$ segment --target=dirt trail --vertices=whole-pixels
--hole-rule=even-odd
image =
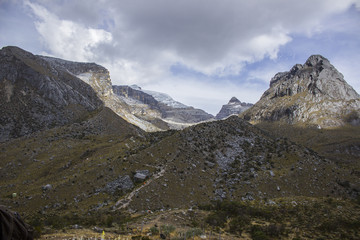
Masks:
[[[131,202],[133,197],[143,188],[147,186],[153,181],[163,176],[165,172],[165,168],[161,168],[159,172],[155,174],[142,185],[136,188],[131,192],[129,193],[123,198],[117,201],[115,205],[116,209],[117,210],[126,208],[130,203]]]

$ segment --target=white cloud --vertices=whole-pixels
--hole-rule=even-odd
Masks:
[[[360,6],[359,0],[305,0],[301,1],[265,0],[248,1],[228,0],[183,0],[179,1],[159,0],[101,0],[56,1],[46,0],[34,0],[26,2],[35,18],[35,26],[40,35],[47,54],[71,60],[96,62],[108,68],[114,84],[137,84],[150,87],[154,90],[162,90],[191,105],[186,99],[194,101],[193,105],[215,105],[216,101],[224,103],[233,95],[244,101],[256,101],[265,89],[257,89],[253,86],[247,86],[224,80],[240,74],[249,63],[255,63],[267,59],[277,60],[280,49],[294,40],[294,36],[305,36],[311,38],[335,26],[332,30],[347,32],[355,28],[344,28],[328,21],[335,14],[341,14],[353,4]],[[178,64],[184,66],[206,77],[201,81],[186,76],[174,77],[171,72],[171,66]],[[258,80],[269,81],[275,69],[266,69],[256,72],[250,72],[245,80]],[[344,23],[353,21],[345,18]]]
[[[276,59],[279,51],[280,46],[284,45],[289,42],[291,41],[291,37],[288,36],[287,32],[280,28],[274,28],[270,34],[262,34],[255,37],[249,42],[248,47],[249,55],[253,57],[253,61],[260,60],[267,56],[271,59]]]
[[[50,53],[57,56],[77,60],[94,60],[111,66],[113,72],[122,72],[123,76],[113,76],[114,80],[127,78],[126,82],[132,81],[143,82],[166,77],[166,72],[172,64],[179,63],[189,68],[210,76],[219,76],[236,75],[241,72],[245,63],[259,61],[266,57],[276,59],[280,47],[291,41],[290,34],[295,32],[309,34],[320,31],[323,27],[320,21],[329,15],[343,11],[356,1],[351,0],[337,1],[312,0],[296,1],[269,0],[247,1],[228,0],[198,1],[187,0],[177,1],[158,0],[148,1],[140,0],[128,1],[124,0],[116,1],[106,0],[99,2],[94,0],[71,2],[58,2],[42,0],[43,5],[27,2],[38,19],[36,23],[36,27]],[[110,31],[88,26],[112,21],[112,26]],[[161,66],[164,70],[159,70],[157,66]],[[66,19],[61,19],[56,14],[60,15]]]
[[[68,20],[62,20],[50,12],[45,8],[37,4],[26,1],[26,5],[30,7],[37,19],[35,23],[36,28],[39,33],[44,44],[49,53],[55,56],[76,61],[92,61],[95,57],[95,52],[93,51],[99,44],[106,43],[110,43],[112,40],[112,34],[102,29],[89,28]]]

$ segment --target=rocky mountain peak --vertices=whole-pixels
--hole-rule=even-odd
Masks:
[[[236,97],[232,97],[229,102],[228,104],[232,104],[241,103]]]
[[[228,103],[228,104],[223,105],[221,109],[215,118],[218,119],[223,119],[228,117],[232,115],[237,115],[241,113],[250,108],[253,104],[242,102],[235,97],[232,97]]]
[[[303,72],[307,72],[311,71],[318,75],[321,72],[325,69],[329,70],[337,74],[337,75],[341,75],[341,79],[342,78],[344,77],[336,70],[334,66],[331,65],[330,61],[326,58],[320,55],[311,55],[307,60],[304,64],[304,65],[300,64],[296,64],[287,72],[280,72],[276,74],[275,75],[271,80],[270,83],[270,87],[274,84],[280,80],[284,80],[285,75],[287,79],[291,79],[291,76],[297,76]]]
[[[326,58],[320,55],[313,55],[311,56],[307,59],[307,60],[304,65],[310,67],[311,67],[319,65],[325,65],[329,66],[330,64],[329,60]]]
[[[323,127],[338,126],[343,125],[347,115],[354,111],[359,111],[360,107],[360,96],[351,86],[346,83],[342,74],[332,65],[328,59],[319,55],[311,55],[303,65],[299,64],[294,65],[290,71],[278,73],[271,79],[269,88],[251,110],[245,114],[248,119],[256,122],[261,121],[274,121],[283,120],[289,123],[302,123],[319,125]]]

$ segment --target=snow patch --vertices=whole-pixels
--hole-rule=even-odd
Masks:
[[[153,96],[156,100],[164,104],[173,108],[187,108],[189,107],[181,103],[176,101],[170,97],[170,96],[166,94],[153,91],[145,90],[141,90],[144,92],[148,94]]]
[[[88,84],[90,84],[90,78],[92,77],[92,73],[88,72],[84,73],[82,73],[78,75],[75,76],[77,77],[83,81]]]

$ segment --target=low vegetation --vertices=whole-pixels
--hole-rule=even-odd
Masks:
[[[214,201],[210,204],[200,206],[196,209],[190,210],[172,210],[149,213],[144,213],[140,215],[112,215],[108,213],[93,219],[92,225],[83,226],[73,225],[65,227],[61,226],[60,230],[52,229],[49,233],[49,226],[41,226],[46,230],[41,238],[57,235],[77,237],[84,236],[99,236],[104,230],[109,239],[158,239],[162,238],[171,239],[198,239],[202,238],[211,239],[246,239],[263,240],[288,239],[292,240],[301,239],[360,239],[360,201],[329,198],[312,198],[298,197],[296,198],[283,198],[264,201],[243,201],[239,202],[229,201]],[[109,216],[111,216],[111,224],[109,224]],[[80,231],[75,236],[74,231]],[[47,220],[46,225],[52,222]],[[74,228],[82,228],[79,230],[74,230]]]
[[[239,237],[243,235],[250,234],[253,239],[356,239],[360,237],[360,207],[359,202],[353,201],[330,198],[293,198],[270,200],[266,202],[230,202],[226,201],[220,202],[215,202],[210,205],[202,206],[202,208],[211,212],[206,218],[206,222],[211,229],[219,230],[223,230]]]

